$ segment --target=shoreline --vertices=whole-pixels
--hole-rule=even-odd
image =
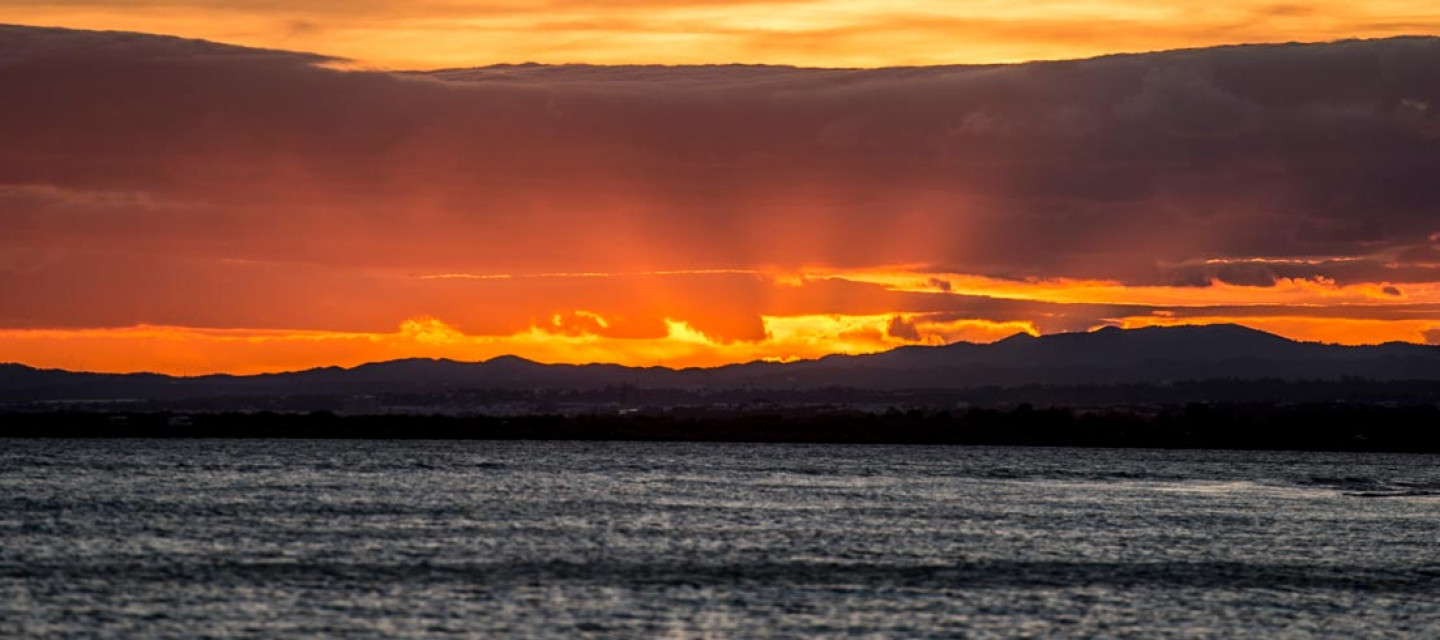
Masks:
[[[1024,404],[1006,409],[919,410],[866,413],[850,411],[796,410],[744,412],[692,411],[657,413],[555,415],[540,414],[502,417],[427,415],[342,415],[329,412],[71,412],[57,411],[0,413],[0,438],[338,439],[391,440],[496,440],[791,443],[879,445],[894,444],[985,446],[1440,453],[1440,408],[1433,404],[1400,406],[1336,404],[1279,405],[1257,404],[1194,404],[1148,408],[1035,408]]]

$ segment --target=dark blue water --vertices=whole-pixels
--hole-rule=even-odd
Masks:
[[[1440,636],[1440,457],[1402,455],[850,446],[628,443],[291,441],[0,441],[0,636],[433,636],[451,634],[490,637],[1008,637],[1020,635],[1135,636]]]

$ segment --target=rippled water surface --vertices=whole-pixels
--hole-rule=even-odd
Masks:
[[[1405,455],[665,443],[287,441],[0,441],[0,636],[463,635],[494,637],[759,637],[869,635],[880,637],[1007,637],[1020,635],[1183,636],[1283,635],[1440,637],[1440,457]]]

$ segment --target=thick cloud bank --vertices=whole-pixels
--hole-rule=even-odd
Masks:
[[[1440,276],[1440,38],[1407,38],[1314,45],[1244,46],[1009,66],[828,70],[738,66],[684,67],[509,66],[410,74],[335,70],[322,57],[133,34],[0,26],[0,323],[10,326],[114,326],[138,323],[376,329],[414,313],[436,313],[474,329],[505,308],[542,309],[535,287],[488,293],[489,316],[457,301],[454,286],[486,286],[480,277],[423,290],[415,277],[428,274],[647,273],[669,270],[863,269],[885,265],[998,279],[1097,279],[1137,286],[1264,288],[1291,279],[1384,286],[1397,297]],[[752,275],[728,275],[725,286],[670,283],[663,302],[679,309],[722,303],[752,335],[764,310],[796,305],[795,313],[885,312],[781,301]],[[655,296],[613,287],[599,298],[624,297],[659,332]],[[958,294],[935,313],[979,306],[939,278],[935,292]],[[1085,312],[1088,321],[1104,317],[1108,307]],[[996,319],[1015,319],[1009,304]]]

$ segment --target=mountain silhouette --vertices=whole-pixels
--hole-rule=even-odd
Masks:
[[[838,387],[884,390],[913,389],[957,389],[992,386],[1146,383],[1215,379],[1257,379],[1316,380],[1352,377],[1379,380],[1440,380],[1440,347],[1405,343],[1353,346],[1299,342],[1245,327],[1220,325],[1114,329],[1040,336],[1021,334],[990,344],[958,343],[942,346],[909,346],[869,355],[838,355],[790,363],[756,362],[709,368],[628,367],[614,364],[548,365],[509,355],[475,363],[440,359],[408,359],[366,364],[351,368],[328,367],[294,372],[244,376],[220,375],[177,377],[155,374],[107,374],[38,369],[18,364],[0,364],[0,399],[15,401],[74,399],[172,399],[231,396],[330,395],[443,391],[449,389],[509,389],[582,390],[624,386],[660,389],[803,389]]]

